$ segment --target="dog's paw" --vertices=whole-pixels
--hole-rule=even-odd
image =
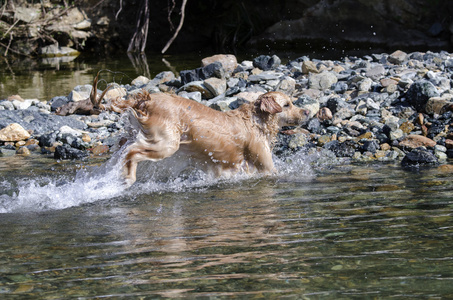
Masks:
[[[134,179],[126,178],[122,181],[122,187],[123,185],[124,189],[126,189],[130,187],[134,184],[135,180]]]

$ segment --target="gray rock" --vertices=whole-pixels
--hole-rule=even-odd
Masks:
[[[380,79],[386,74],[386,70],[385,69],[382,65],[379,64],[372,67],[366,71],[366,76],[374,81],[376,81]]]
[[[430,82],[426,80],[420,80],[412,84],[406,93],[406,97],[409,103],[419,112],[424,112],[425,107],[428,100],[432,97],[440,97],[439,93],[434,85]]]
[[[330,89],[334,84],[338,82],[338,80],[334,73],[328,72],[323,72],[319,74],[313,74],[313,73],[309,75],[309,87],[313,89],[323,90]]]
[[[296,86],[296,80],[288,76],[286,76],[279,82],[275,89],[277,91],[282,92],[288,95],[292,95],[294,93]]]
[[[288,144],[288,147],[292,149],[296,149],[304,146],[309,142],[307,137],[305,134],[301,133],[296,133],[290,137],[290,140]]]
[[[281,61],[279,57],[275,55],[271,56],[261,55],[253,60],[253,66],[265,71],[274,69],[280,65]]]
[[[189,93],[185,91],[183,91],[178,94],[178,95],[185,98],[189,99],[199,102],[203,101],[202,100],[202,96],[200,92],[191,92]]]
[[[284,74],[279,72],[271,71],[266,71],[256,75],[250,75],[248,78],[249,81],[254,82],[268,81],[275,80],[279,80]]]
[[[396,64],[401,64],[406,60],[408,56],[407,53],[404,52],[400,50],[397,50],[388,56],[387,60],[391,63]]]
[[[320,108],[320,105],[318,101],[309,97],[305,95],[300,97],[293,103],[297,106],[301,108],[305,109],[309,111],[309,118],[313,118],[318,112]]]
[[[204,99],[210,99],[214,97],[214,96],[210,90],[205,86],[203,81],[193,81],[186,84],[179,89],[178,92],[183,91],[191,93],[192,92],[200,92]]]
[[[88,156],[88,152],[73,148],[71,146],[67,145],[62,145],[64,146],[57,146],[55,150],[54,157],[56,159],[61,159],[65,160],[67,159],[76,160],[84,158]]]
[[[93,87],[93,86],[88,84],[86,85],[81,85],[77,86],[72,90],[68,96],[69,101],[75,102],[79,101],[84,100],[90,97],[90,94]],[[103,93],[100,91],[98,91],[98,94]]]
[[[7,100],[5,100],[0,102],[0,107],[4,108],[2,109],[5,110],[15,110],[15,108],[12,102]]]
[[[406,154],[406,155],[401,162],[402,167],[417,167],[423,165],[436,165],[438,164],[438,160],[436,156],[427,150],[422,148],[418,148],[414,149],[410,152]]]
[[[204,81],[204,86],[210,91],[214,98],[220,95],[225,93],[227,85],[225,79],[221,79],[213,77],[209,78]]]

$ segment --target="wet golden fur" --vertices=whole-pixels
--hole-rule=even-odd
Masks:
[[[126,148],[124,171],[126,183],[130,186],[136,179],[136,169],[139,162],[145,160],[157,161],[171,156],[177,152],[189,156],[191,160],[198,161],[201,167],[217,176],[232,174],[240,171],[251,172],[255,170],[259,172],[268,173],[272,172],[274,168],[272,157],[272,145],[281,126],[290,125],[296,125],[306,121],[308,117],[308,113],[292,104],[291,98],[284,94],[277,92],[270,92],[262,95],[253,103],[244,104],[237,109],[227,112],[217,111],[195,101],[173,95],[161,93],[151,94],[144,92],[134,97],[126,100],[114,100],[100,108],[121,112],[131,110],[131,122],[138,131],[137,139]]]

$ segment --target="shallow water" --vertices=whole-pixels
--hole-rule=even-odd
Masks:
[[[406,171],[396,163],[358,164],[338,161],[322,155],[298,153],[283,160],[276,159],[278,174],[270,177],[237,177],[217,180],[195,170],[183,168],[185,162],[178,158],[156,164],[142,164],[139,169],[139,181],[131,188],[125,189],[119,178],[119,160],[122,154],[75,163],[37,156],[0,157],[0,298],[21,299],[162,298],[166,297],[213,298],[380,299],[394,298],[453,299],[453,224],[452,175],[435,168]],[[24,98],[47,100],[54,96],[67,95],[75,85],[90,83],[98,69],[109,69],[123,73],[104,73],[104,80],[127,84],[136,75],[152,76],[164,70],[180,70],[198,67],[200,59],[206,54],[190,57],[147,57],[146,63],[127,58],[80,58],[68,63],[49,63],[24,67],[25,62],[10,62],[0,70],[0,99],[17,92]]]
[[[283,297],[314,299],[453,298],[453,225],[452,174],[433,169],[422,169],[417,172],[404,171],[398,164],[334,164],[321,160],[319,156],[299,153],[282,162],[277,160],[278,174],[271,177],[238,177],[226,180],[215,180],[195,171],[181,172],[174,162],[159,165],[143,164],[139,170],[139,181],[130,189],[119,186],[116,156],[106,162],[89,161],[93,166],[35,158],[0,158],[1,209],[0,224],[0,297],[19,299],[40,297],[49,299],[74,297],[79,299],[132,297],[269,298]]]

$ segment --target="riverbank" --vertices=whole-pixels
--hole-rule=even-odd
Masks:
[[[118,84],[106,97],[127,96],[144,89],[150,92],[161,91],[175,93],[219,110],[233,110],[246,101],[253,101],[258,95],[267,91],[276,90],[292,95],[296,105],[310,110],[311,118],[307,124],[297,128],[285,128],[279,136],[274,148],[274,153],[281,158],[299,151],[360,161],[401,161],[404,165],[433,164],[446,164],[449,157],[453,157],[453,130],[450,126],[453,115],[453,92],[451,84],[453,65],[453,55],[446,52],[408,53],[397,51],[390,54],[375,54],[363,57],[347,57],[338,61],[324,60],[302,57],[282,65],[279,57],[262,55],[250,61],[237,62],[236,57],[229,55],[216,56],[203,61],[199,69],[181,71],[178,75],[166,70],[154,78],[138,77],[129,84]],[[83,159],[89,156],[108,155],[117,150],[120,139],[125,135],[127,122],[123,116],[112,112],[103,112],[98,115],[78,115],[60,116],[55,114],[55,110],[67,103],[87,99],[92,85],[76,86],[69,95],[59,95],[46,102],[22,99],[18,95],[0,101],[0,156],[37,154],[62,159]]]

